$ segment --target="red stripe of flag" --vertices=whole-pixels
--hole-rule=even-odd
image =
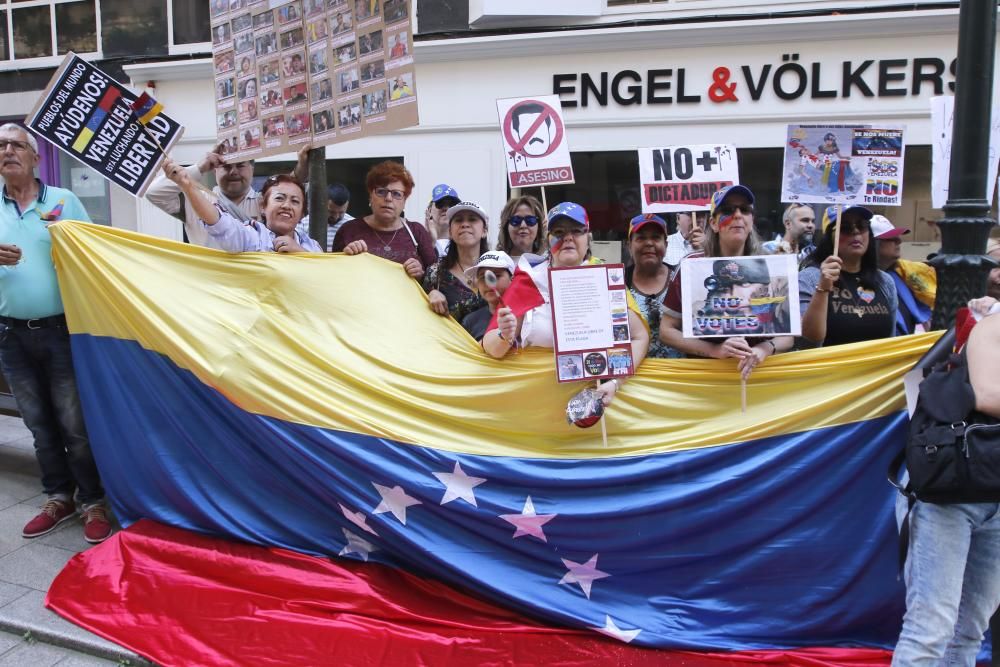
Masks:
[[[120,98],[120,91],[115,87],[110,87],[103,96],[99,104],[99,108],[105,111],[110,111],[115,102]]]

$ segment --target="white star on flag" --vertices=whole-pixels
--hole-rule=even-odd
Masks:
[[[641,631],[641,629],[624,630],[618,627],[614,620],[607,614],[604,627],[592,627],[593,630],[619,640],[625,643],[630,643]]]
[[[339,553],[340,556],[355,554],[359,555],[364,561],[368,561],[370,552],[375,551],[376,547],[366,540],[347,529],[343,528],[343,532],[348,542]]]
[[[360,528],[369,533],[378,536],[374,529],[368,526],[366,522],[366,516],[361,512],[354,512],[350,510],[343,505],[338,503],[339,507],[346,518]]]
[[[596,569],[596,563],[598,558],[598,554],[594,554],[587,562],[582,564],[573,562],[566,559],[561,559],[568,571],[558,583],[561,584],[570,584],[575,583],[579,584],[586,597],[590,598],[592,584],[595,580],[611,576],[607,573]]]
[[[543,531],[543,525],[557,516],[557,514],[541,515],[536,514],[531,497],[529,495],[526,500],[521,514],[511,514],[499,515],[500,518],[516,526],[516,530],[513,536],[514,539],[521,536],[530,535],[538,538],[547,543],[547,539]]]
[[[462,470],[460,463],[456,462],[452,473],[436,472],[432,474],[447,487],[440,504],[443,505],[459,498],[468,502],[472,505],[478,507],[473,489],[488,480],[482,478],[469,476]]]
[[[421,504],[421,502],[407,495],[405,491],[399,486],[392,487],[392,488],[373,483],[373,485],[383,499],[380,503],[374,510],[373,513],[378,514],[389,512],[405,526],[406,524],[406,508],[414,505]]]

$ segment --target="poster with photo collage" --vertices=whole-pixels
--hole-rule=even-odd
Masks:
[[[418,124],[410,0],[210,0],[215,87],[217,137],[228,159],[243,160],[297,151],[307,141],[318,147]]]

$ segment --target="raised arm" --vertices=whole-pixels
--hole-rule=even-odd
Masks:
[[[200,219],[207,225],[213,225],[218,222],[220,214],[215,205],[204,197],[201,190],[186,169],[177,164],[171,158],[165,157],[162,168],[166,176],[177,185],[187,198],[193,209]]]

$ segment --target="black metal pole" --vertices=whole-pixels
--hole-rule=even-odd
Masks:
[[[990,230],[996,223],[990,216],[990,203],[986,200],[995,47],[996,39],[997,0],[961,0],[960,7],[954,121],[949,183],[949,195],[944,210],[945,217],[938,222],[942,240],[941,252],[931,261],[937,272],[938,286],[932,324],[935,329],[949,328],[953,323],[956,311],[970,299],[985,294],[987,275],[995,263],[984,255]]]
[[[326,251],[330,250],[327,246],[328,203],[327,179],[325,147],[310,149],[308,158],[309,200],[309,210],[310,214],[309,227],[309,235]]]

